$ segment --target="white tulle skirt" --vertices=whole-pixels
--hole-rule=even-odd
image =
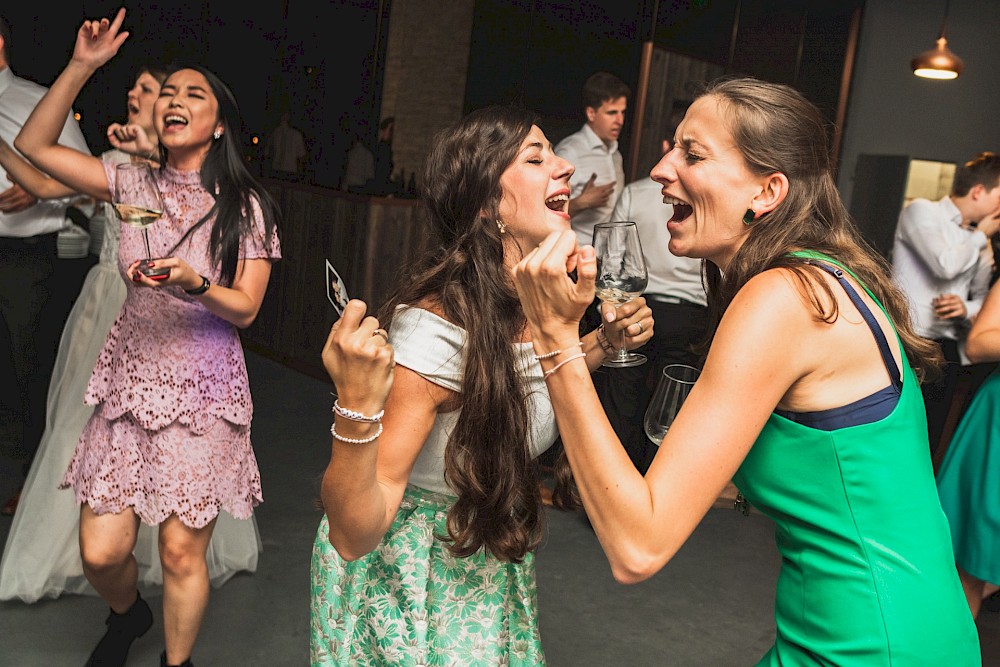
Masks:
[[[20,599],[29,603],[67,593],[97,595],[83,575],[78,539],[79,511],[72,489],[58,489],[81,433],[94,408],[83,404],[86,386],[106,336],[125,298],[125,287],[115,265],[103,261],[90,271],[64,328],[49,389],[46,428],[27,479],[0,563],[0,600]],[[219,515],[207,554],[209,572],[213,585],[220,586],[238,571],[255,571],[262,546],[254,519],[238,520],[223,512]],[[140,524],[135,554],[139,567],[139,585],[145,588],[162,585],[162,572],[158,552],[158,527]]]

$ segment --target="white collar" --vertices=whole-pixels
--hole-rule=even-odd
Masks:
[[[585,123],[582,130],[588,141],[588,145],[592,148],[600,148],[605,150],[610,153],[615,153],[618,149],[618,141],[616,140],[609,145],[599,138],[590,126],[589,124]]]
[[[0,96],[8,88],[14,79],[14,75],[9,66],[0,69]]]
[[[961,212],[952,200],[950,196],[946,196],[939,201],[939,204],[944,210],[948,216],[949,221],[961,227],[963,223],[963,217]]]

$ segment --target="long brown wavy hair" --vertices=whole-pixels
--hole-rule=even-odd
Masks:
[[[748,78],[721,80],[709,85],[702,95],[716,98],[746,164],[753,174],[764,175],[780,172],[788,178],[788,193],[780,205],[751,224],[746,239],[723,274],[713,263],[705,261],[705,278],[715,327],[740,288],[755,275],[771,268],[786,268],[792,272],[820,320],[833,323],[840,313],[830,284],[820,276],[823,270],[787,253],[797,250],[813,250],[827,255],[848,267],[882,304],[896,328],[906,354],[919,379],[935,376],[943,359],[936,344],[917,335],[912,326],[907,299],[894,282],[889,264],[862,239],[844,206],[833,179],[827,125],[817,108],[791,87]]]
[[[526,322],[512,279],[504,263],[504,247],[497,224],[502,196],[501,175],[512,164],[537,117],[518,107],[498,106],[477,110],[436,136],[423,173],[423,202],[441,245],[414,263],[380,314],[380,321],[388,323],[398,304],[430,306],[467,332],[464,373],[459,405],[461,412],[445,449],[445,478],[458,497],[447,520],[449,550],[457,557],[466,557],[484,549],[503,561],[519,562],[542,541],[544,526],[537,465],[529,448],[531,418],[525,381],[518,370],[514,343],[520,340]],[[555,490],[560,506],[573,507],[570,488],[564,483]],[[569,469],[563,457],[557,466]],[[517,244],[508,244],[514,253]]]

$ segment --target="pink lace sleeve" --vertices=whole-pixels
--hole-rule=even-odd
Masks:
[[[265,227],[262,210],[256,197],[251,198],[252,206],[252,233],[243,239],[240,251],[240,259],[251,259],[268,258],[274,260],[281,258],[280,242],[276,230],[272,232],[269,239],[265,237]]]

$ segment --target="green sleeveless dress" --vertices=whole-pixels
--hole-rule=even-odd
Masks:
[[[937,476],[938,489],[943,508],[951,526],[952,541],[957,563],[968,573],[989,583],[1000,583],[1000,462],[1000,369],[990,375],[979,389],[960,423],[941,463]]]
[[[902,394],[892,413],[880,421],[829,431],[816,430],[773,413],[733,480],[746,499],[774,521],[782,564],[776,591],[776,643],[757,665],[835,665],[962,666],[982,664],[978,636],[957,575],[948,525],[938,498],[928,448],[925,411],[917,380],[904,356]],[[797,256],[811,257],[849,270],[828,258],[814,253],[793,253]]]

